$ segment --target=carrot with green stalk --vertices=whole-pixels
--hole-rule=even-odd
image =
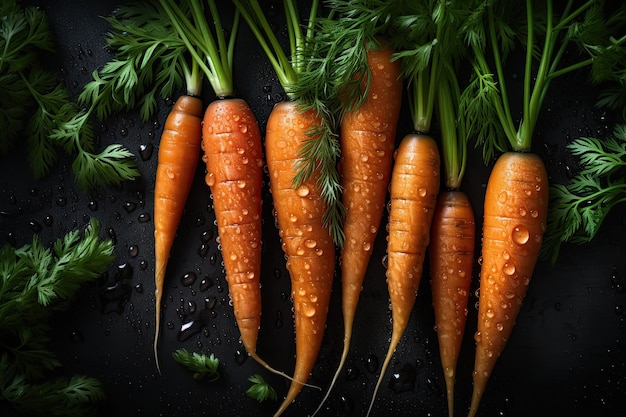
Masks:
[[[235,11],[230,38],[227,42],[215,0],[208,1],[208,11],[198,2],[191,2],[189,10],[179,7],[175,1],[161,0],[162,7],[193,60],[193,65],[200,68],[213,88],[216,98],[195,121],[201,129],[201,147],[204,153],[202,159],[206,165],[206,182],[211,191],[227,283],[243,345],[250,356],[270,371],[288,377],[283,373],[272,368],[257,354],[256,349],[261,317],[261,300],[262,198],[263,156],[260,131],[257,121],[249,105],[243,100],[233,97],[233,67],[234,45],[240,15]],[[164,175],[174,189],[183,185],[177,175],[168,175]],[[186,153],[190,149],[179,145],[178,153]],[[208,18],[214,24],[213,29],[208,25]]]
[[[333,136],[330,121],[318,109],[324,104],[308,102],[305,94],[296,95],[292,87],[299,82],[299,75],[308,62],[304,52],[306,43],[311,37],[320,2],[313,1],[305,34],[295,0],[284,0],[290,49],[289,57],[278,41],[260,5],[256,0],[246,1],[234,1],[270,60],[289,99],[275,105],[267,121],[265,146],[270,186],[282,247],[286,257],[286,266],[290,275],[294,308],[296,356],[292,382],[286,396],[275,415],[281,415],[297,397],[315,365],[324,335],[335,269],[335,243],[341,239],[341,204],[339,200],[340,187],[336,166],[339,148]]]
[[[502,152],[492,169],[485,194],[480,280],[480,292],[477,330],[475,334],[476,352],[473,376],[474,384],[469,416],[476,414],[488,380],[509,339],[530,283],[543,240],[548,210],[549,184],[546,169],[540,157],[532,152],[533,133],[541,114],[543,101],[554,78],[591,65],[591,77],[596,82],[613,75],[611,69],[617,56],[623,56],[626,36],[609,32],[623,29],[625,17],[605,17],[604,2],[591,0],[579,5],[569,0],[557,12],[551,0],[537,4],[529,0],[522,5],[526,9],[514,10],[517,5],[509,2],[478,2],[474,16],[467,20],[465,34],[473,53],[473,78],[462,99],[462,114],[466,114],[470,134],[475,134],[483,146],[486,161],[490,161],[498,152]],[[516,127],[511,107],[504,63],[514,44],[517,31],[521,32],[525,61],[522,80],[521,120]],[[574,60],[566,63],[565,54],[575,42],[592,57],[585,58],[583,54],[568,58]],[[522,15],[526,24],[523,29],[513,27],[510,22]]]
[[[306,79],[305,87],[312,89],[314,96],[332,106],[338,125],[341,152],[339,167],[342,189],[342,204],[345,210],[343,225],[344,241],[340,250],[341,300],[344,328],[344,340],[340,360],[325,395],[313,415],[323,407],[340,375],[349,353],[357,308],[365,277],[384,213],[393,160],[402,96],[403,79],[400,73],[400,61],[393,58],[394,50],[385,34],[398,3],[389,2],[374,5],[367,1],[353,2],[334,0],[326,3],[333,15],[318,20],[318,28],[310,53],[315,62],[302,77]]]

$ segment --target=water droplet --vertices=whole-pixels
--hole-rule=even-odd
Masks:
[[[153,151],[153,146],[150,142],[149,144],[141,144],[139,147],[139,153],[142,160],[142,161],[146,161],[150,159],[152,155]]]
[[[425,197],[427,193],[427,190],[424,188],[419,188],[418,191],[418,195],[421,197]]]
[[[512,238],[515,243],[519,245],[523,245],[527,243],[529,239],[530,235],[528,229],[523,225],[519,225],[515,227],[514,228],[512,234]]]
[[[305,197],[309,195],[310,191],[309,187],[305,185],[301,185],[296,191],[296,194],[300,197]]]
[[[516,268],[514,264],[509,262],[508,262],[504,264],[503,269],[504,274],[508,275],[509,276],[513,275],[516,272]]]
[[[197,278],[197,277],[196,273],[192,272],[186,272],[181,278],[181,284],[186,287],[188,287],[194,284]]]

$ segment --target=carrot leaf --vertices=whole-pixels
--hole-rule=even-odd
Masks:
[[[194,352],[190,352],[183,348],[180,348],[173,352],[173,356],[174,360],[188,369],[188,370],[193,372],[193,378],[196,380],[208,379],[209,382],[217,381],[220,377],[219,370],[219,360],[212,354],[209,356]]]
[[[568,144],[571,154],[579,158],[580,169],[568,184],[552,184],[551,189],[551,201],[544,243],[542,247],[542,256],[555,262],[563,243],[567,242],[579,244],[591,241],[598,232],[605,218],[617,204],[626,203],[626,125],[616,125],[613,137],[602,140],[592,137],[581,137]]]
[[[606,81],[624,83],[623,61],[626,56],[624,28],[626,23],[623,4],[616,13],[609,9],[605,2],[597,0],[589,0],[579,4],[571,0],[555,6],[552,0],[541,2],[526,0],[524,10],[515,9],[522,5],[517,2],[501,2],[479,1],[474,5],[475,11],[463,27],[462,34],[473,53],[471,60],[473,71],[471,84],[462,100],[464,114],[468,114],[470,130],[469,134],[477,137],[477,145],[482,145],[485,162],[490,162],[497,152],[511,148],[517,151],[527,151],[531,149],[532,138],[545,96],[553,79],[584,68],[588,68],[591,81],[596,84]],[[522,75],[521,116],[515,115],[508,91],[505,67],[508,56],[513,49],[522,46],[524,53],[524,59]],[[605,103],[618,103],[615,95],[605,99]],[[569,54],[575,46],[579,53]],[[613,94],[624,91],[617,89],[612,89]],[[502,141],[503,134],[508,143]]]
[[[263,402],[267,400],[276,401],[278,398],[277,394],[273,387],[268,383],[266,382],[262,376],[258,374],[254,374],[247,379],[253,384],[246,390],[246,395],[254,399],[259,402]]]

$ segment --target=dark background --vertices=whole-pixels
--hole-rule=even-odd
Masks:
[[[116,237],[116,260],[102,279],[84,288],[68,313],[56,314],[54,342],[66,374],[81,373],[101,379],[108,396],[99,415],[176,416],[271,416],[280,402],[258,403],[245,395],[250,374],[260,373],[275,387],[281,400],[289,382],[269,373],[245,356],[234,321],[218,248],[210,197],[201,161],[171,256],[164,296],[160,353],[162,376],[157,373],[153,357],[154,311],[152,193],[159,137],[170,103],[159,100],[160,113],[143,126],[136,114],[120,114],[98,128],[101,145],[120,142],[136,154],[143,179],[120,186],[83,194],[74,185],[68,158],[46,180],[34,181],[22,158],[14,156],[0,161],[0,246],[10,241],[19,246],[30,242],[35,231],[46,245],[71,230],[83,227],[92,216],[102,221],[103,234]],[[479,416],[622,416],[626,407],[626,342],[625,337],[626,211],[624,205],[616,207],[591,245],[564,247],[556,265],[539,262],[511,338],[492,375],[479,412]],[[372,414],[376,416],[447,416],[445,386],[440,366],[427,274],[422,281],[411,321],[389,368]],[[361,297],[348,362],[321,416],[364,416],[392,330],[384,271],[385,235],[379,235]],[[594,108],[595,91],[581,74],[554,81],[535,135],[536,152],[545,160],[552,181],[564,182],[575,167],[563,144],[581,135],[609,135],[617,116]],[[71,92],[77,94],[92,72],[110,58],[103,39],[108,26],[102,17],[114,10],[115,0],[92,2],[55,0],[31,2],[45,8],[58,39],[58,65]],[[264,210],[263,316],[258,353],[275,367],[291,374],[295,352],[289,280],[272,215],[272,200],[266,191]],[[283,99],[283,92],[269,64],[242,19],[238,36],[235,70],[236,95],[249,102],[264,133],[265,121],[274,104]],[[330,308],[327,331],[310,383],[326,387],[339,360],[343,339],[338,276]],[[477,298],[472,292],[464,344],[459,362],[456,395],[456,415],[465,415],[470,403]],[[222,379],[213,383],[194,381],[189,372],[173,360],[170,353],[179,348],[218,356]],[[472,149],[464,186],[474,206],[479,232],[481,227],[482,201],[489,170],[481,162],[479,151]],[[285,416],[303,416],[315,409],[324,392],[305,388]],[[406,106],[398,130],[398,140],[412,129]],[[198,333],[180,335],[181,326],[192,321],[201,324]],[[151,158],[142,158],[142,148],[154,146]],[[14,415],[5,405],[0,403],[0,415]],[[280,26],[280,6],[271,19]],[[205,105],[213,99],[207,84]],[[476,268],[472,288],[479,286]],[[522,68],[509,68],[511,78]]]

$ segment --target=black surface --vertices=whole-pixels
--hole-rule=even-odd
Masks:
[[[210,198],[200,163],[171,257],[164,297],[164,314],[160,345],[162,375],[157,374],[152,353],[154,318],[152,191],[160,131],[169,107],[160,101],[160,113],[144,126],[135,114],[119,115],[100,128],[100,143],[120,142],[136,153],[143,180],[85,195],[75,188],[67,159],[46,180],[35,182],[21,159],[15,157],[0,161],[0,246],[10,239],[20,246],[29,242],[36,231],[45,243],[98,217],[105,232],[115,232],[117,258],[105,278],[84,288],[70,312],[55,316],[55,344],[64,365],[62,372],[87,374],[102,380],[108,397],[100,415],[175,416],[270,416],[280,403],[257,403],[245,395],[250,374],[261,373],[283,397],[288,382],[265,371],[242,353],[220,262]],[[555,266],[539,262],[512,337],[497,364],[479,410],[479,416],[621,416],[626,414],[626,336],[624,318],[626,271],[626,214],[624,205],[616,207],[591,245],[565,247]],[[424,276],[409,326],[389,368],[374,409],[373,416],[447,416],[444,383],[440,367],[427,275]],[[357,312],[353,342],[347,365],[321,416],[364,416],[392,330],[382,258],[385,251],[384,227],[380,230]],[[581,135],[603,135],[611,131],[616,116],[593,108],[593,90],[582,77],[556,80],[546,101],[535,139],[537,153],[545,160],[552,181],[564,181],[573,165],[564,148],[565,142]],[[47,10],[59,42],[60,64],[68,87],[76,94],[97,67],[109,59],[104,42],[106,23],[101,17],[112,11],[115,1],[89,2],[54,0],[39,3]],[[264,211],[263,315],[258,353],[276,367],[289,373],[293,370],[294,342],[289,280],[271,212],[273,202],[266,192]],[[237,95],[249,101],[263,131],[271,107],[284,96],[271,68],[244,24],[240,25],[235,68]],[[342,345],[339,277],[335,285],[324,343],[310,382],[325,387],[337,364]],[[469,303],[469,316],[458,371],[456,413],[463,416],[469,407],[477,300],[473,293]],[[222,378],[216,383],[196,382],[170,355],[180,347],[218,356]],[[473,148],[463,189],[470,195],[480,231],[483,197],[488,171]],[[315,408],[323,393],[306,387],[285,416],[304,416]],[[195,319],[207,321],[202,330],[183,341],[179,340],[181,325]],[[398,139],[412,128],[405,108],[398,133]],[[155,146],[151,159],[141,160],[140,147]],[[186,274],[195,274],[197,278],[191,285],[185,285]],[[106,302],[114,286],[121,296]],[[197,306],[196,315],[188,314],[190,302]],[[0,404],[0,415],[14,414]],[[472,289],[479,284],[475,270]],[[213,284],[204,289],[203,280]]]

